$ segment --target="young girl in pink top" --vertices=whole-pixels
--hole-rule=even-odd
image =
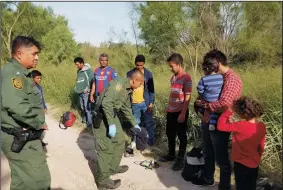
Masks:
[[[232,132],[232,159],[234,162],[234,170],[237,190],[256,190],[256,184],[258,173],[258,168],[264,149],[265,136],[266,132],[266,127],[264,123],[258,121],[259,117],[263,114],[263,110],[261,105],[258,102],[247,97],[242,97],[235,101],[231,109],[226,110],[220,117],[218,121],[218,129],[221,131]],[[236,122],[231,121],[231,116],[234,114],[241,119]]]

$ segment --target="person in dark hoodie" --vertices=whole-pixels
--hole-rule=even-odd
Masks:
[[[144,75],[145,80],[143,85],[140,87],[134,90],[133,91],[131,98],[132,108],[133,114],[135,118],[138,125],[140,125],[140,123],[144,123],[144,127],[147,131],[149,136],[148,140],[148,144],[149,146],[153,146],[155,142],[155,137],[154,139],[155,134],[154,131],[155,123],[153,117],[153,107],[155,98],[154,87],[153,76],[151,72],[147,69],[144,67],[145,61],[145,57],[142,55],[137,55],[135,59],[135,68],[127,72],[127,77],[131,77],[132,74],[137,70],[141,71]],[[143,117],[143,122],[142,120]]]
[[[92,120],[91,107],[89,99],[90,96],[91,86],[93,79],[94,75],[91,67],[88,63],[84,63],[84,62],[83,58],[79,57],[74,58],[74,62],[78,69],[77,74],[77,79],[76,84],[74,90],[79,96],[79,100],[80,106],[82,113],[82,123],[86,123],[87,127],[90,128],[92,127]]]

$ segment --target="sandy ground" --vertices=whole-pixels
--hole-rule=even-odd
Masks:
[[[67,130],[63,130],[58,127],[58,122],[49,116],[47,114],[46,119],[49,129],[46,135],[46,141],[49,143],[47,147],[48,154],[47,159],[51,174],[52,182],[51,186],[53,190],[97,190],[92,172],[94,170],[93,163],[95,161],[94,144],[94,140],[92,135],[84,130],[82,131],[76,128],[68,128]],[[112,176],[112,179],[122,179],[122,185],[117,189],[130,190],[160,190],[164,189],[195,190],[199,190],[203,189],[210,190],[217,190],[216,186],[212,187],[197,187],[186,181],[181,177],[181,171],[175,172],[170,169],[170,165],[166,164],[161,164],[160,168],[152,170],[147,170],[133,162],[138,161],[142,161],[146,159],[144,156],[139,153],[134,157],[128,158],[122,158],[121,165],[125,164],[129,166],[129,170],[125,173]],[[9,190],[10,186],[10,170],[6,157],[1,153],[1,190]]]

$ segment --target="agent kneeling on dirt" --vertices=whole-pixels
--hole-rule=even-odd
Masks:
[[[133,127],[139,129],[141,132],[141,128],[137,125],[134,117],[132,113],[130,99],[130,95],[133,89],[140,87],[144,82],[144,75],[139,71],[135,71],[130,78],[126,79],[119,77],[109,83],[109,85],[102,93],[98,98],[96,105],[94,109],[94,118],[93,123],[95,139],[95,148],[98,156],[97,163],[97,172],[95,178],[98,189],[108,188],[109,189],[113,189],[118,188],[121,184],[121,179],[113,180],[110,179],[110,175],[113,175],[117,173],[123,173],[128,170],[128,166],[124,165],[123,166],[119,166],[123,153],[125,150],[125,135],[122,128],[121,123],[117,115],[117,111],[124,115],[125,119],[129,121]]]

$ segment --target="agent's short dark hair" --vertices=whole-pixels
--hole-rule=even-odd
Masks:
[[[104,53],[102,53],[101,55],[100,53],[99,59],[100,61],[101,57],[106,57],[108,61],[109,57],[108,54]]]
[[[135,58],[135,63],[140,62],[141,62],[145,63],[145,59],[144,55],[137,55]]]
[[[203,62],[211,62],[212,65],[214,63],[212,62],[218,61],[216,62],[221,62],[221,64],[227,66],[227,59],[224,53],[223,53],[217,49],[214,49],[205,54],[204,59],[203,57]]]
[[[181,55],[177,53],[174,53],[169,56],[171,57],[168,57],[167,62],[173,62],[177,64],[183,65],[183,59]]]
[[[77,57],[74,59],[74,63],[78,62],[82,64],[84,64],[84,62],[83,58],[79,57]]]
[[[248,120],[249,120],[253,118],[259,118],[263,113],[263,108],[261,104],[257,101],[245,96],[243,96],[237,100],[234,101],[233,104],[232,110],[243,119]]]
[[[19,48],[24,47],[29,48],[33,46],[36,46],[40,51],[41,49],[40,43],[31,37],[21,36],[17,36],[12,42],[12,54],[15,54]]]
[[[31,74],[32,78],[35,78],[37,76],[42,76],[42,73],[41,72],[37,70],[33,70],[32,72],[31,70]]]

